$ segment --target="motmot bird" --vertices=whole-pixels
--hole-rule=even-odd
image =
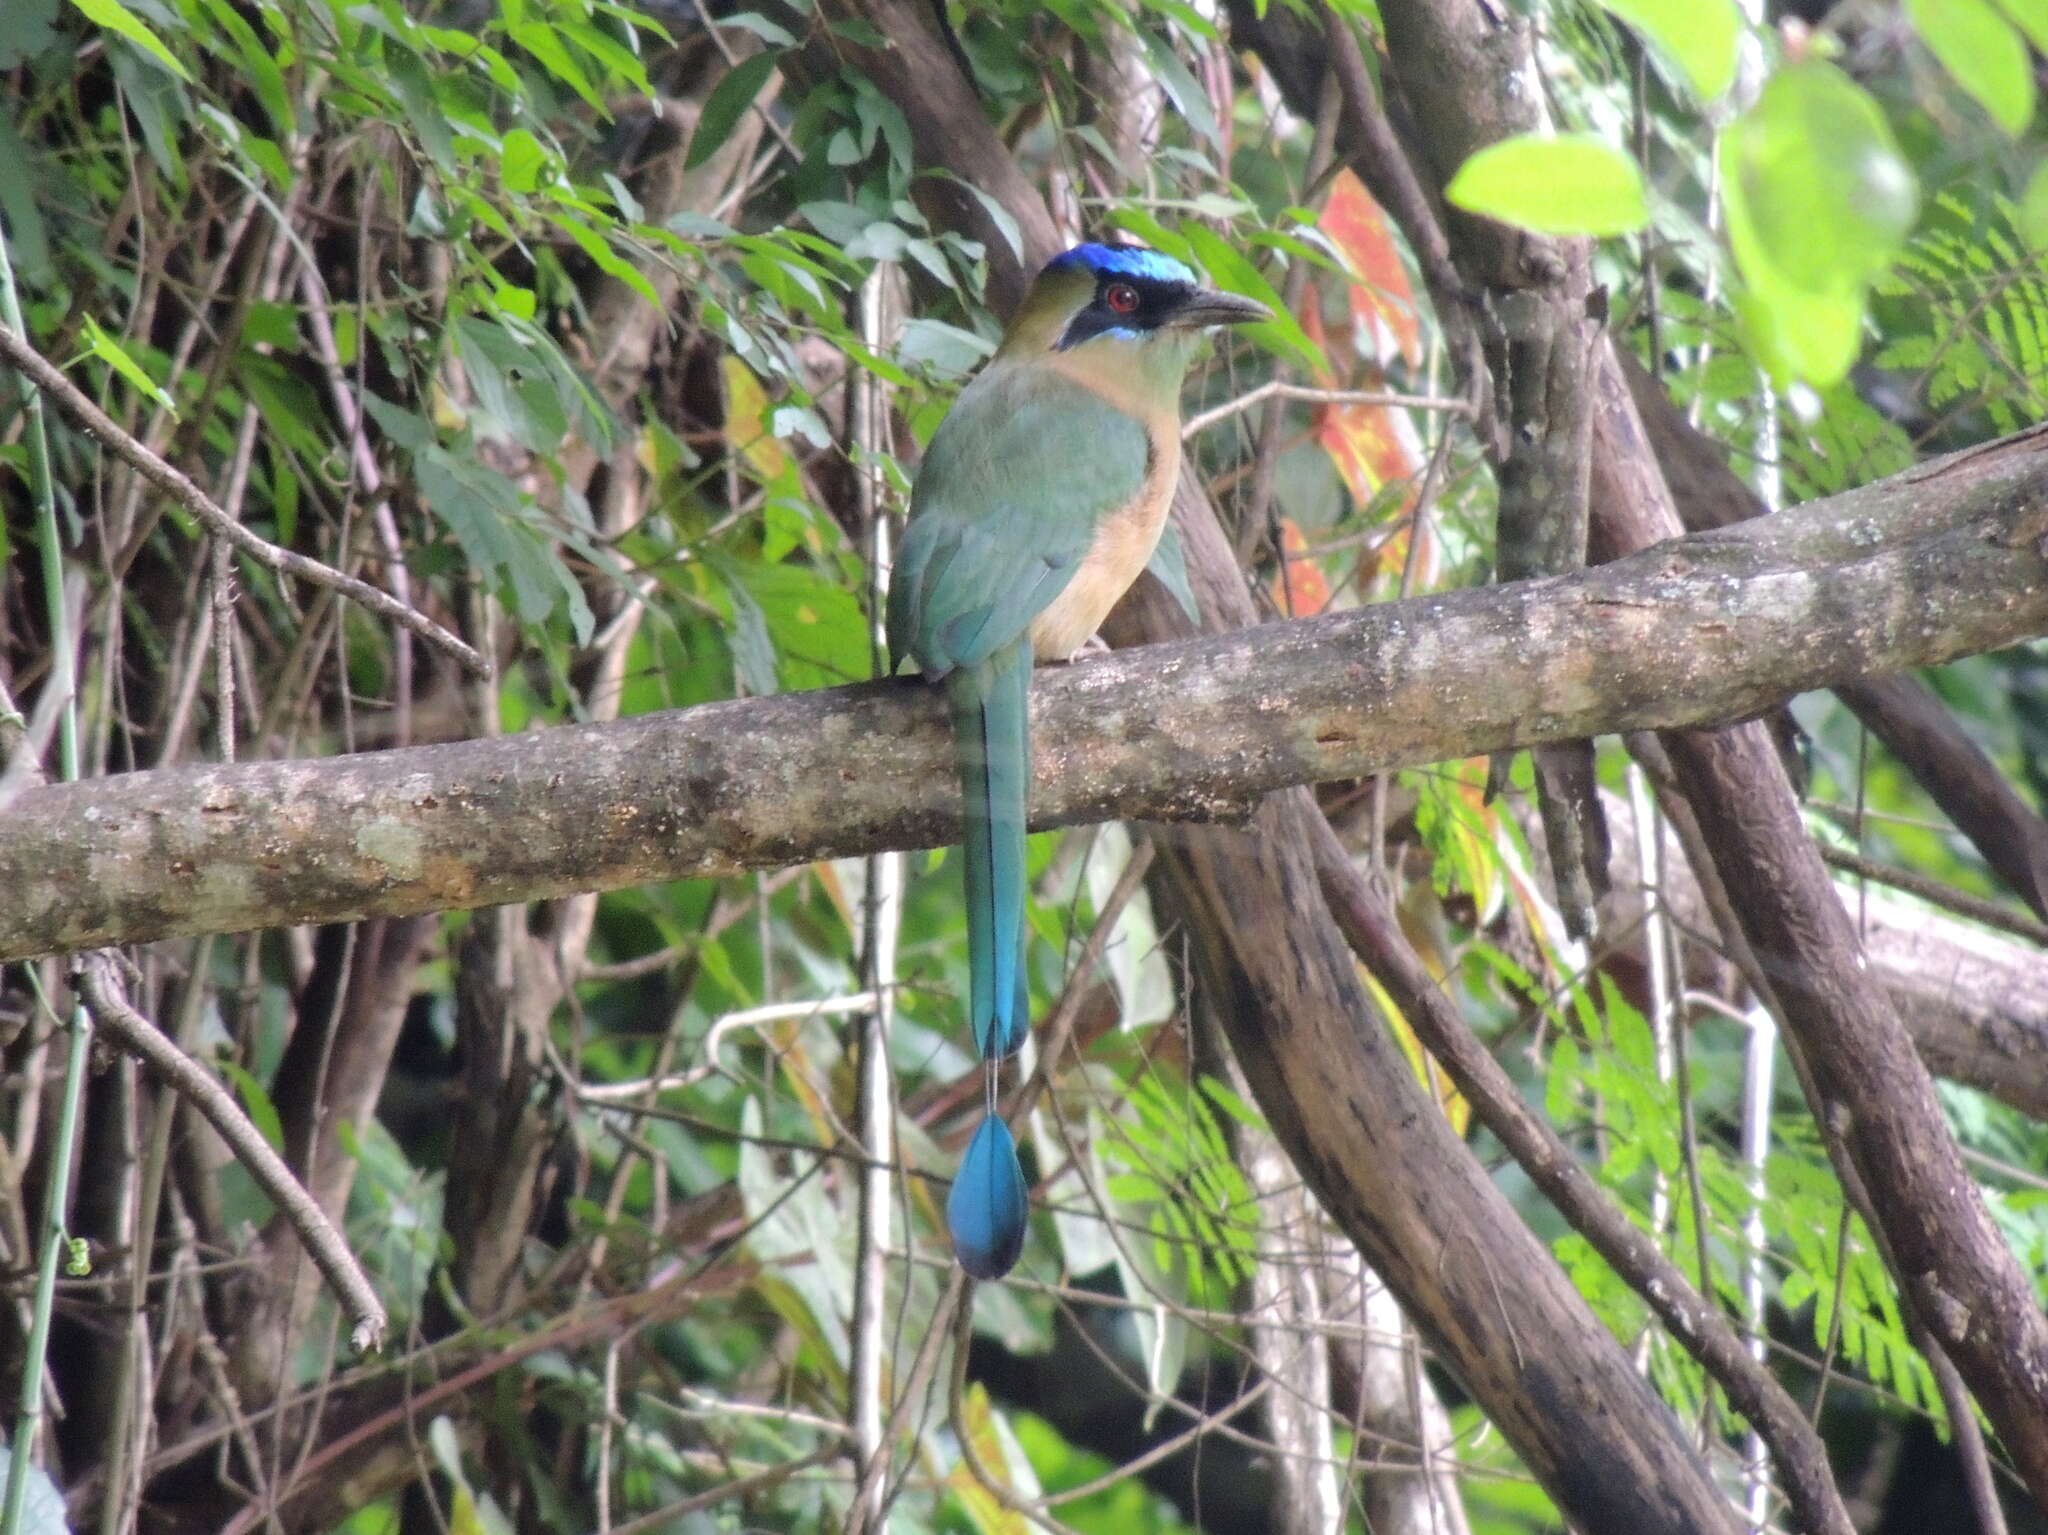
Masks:
[[[1017,1260],[1026,1230],[1026,1193],[1012,1135],[995,1109],[997,1063],[1020,1046],[1029,1028],[1025,957],[1025,837],[1029,773],[1028,692],[1034,660],[1071,660],[1155,554],[1180,468],[1179,393],[1197,341],[1207,327],[1267,319],[1264,305],[1205,287],[1182,261],[1148,248],[1082,244],[1054,258],[1040,271],[989,363],[964,389],[932,438],[917,475],[889,592],[886,629],[895,664],[910,660],[947,690],[964,808],[964,879],[970,967],[970,1024],[987,1069],[987,1114],[962,1161],[946,1209],[958,1261],[976,1279],[1000,1278]]]

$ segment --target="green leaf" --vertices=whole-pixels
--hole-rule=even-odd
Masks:
[[[1825,294],[1805,293],[1767,281],[1736,295],[1733,302],[1751,351],[1780,386],[1798,379],[1823,389],[1841,380],[1853,364],[1860,348],[1863,295],[1859,289]]]
[[[275,58],[247,21],[224,0],[204,0],[214,22],[234,44],[239,57],[239,70],[264,107],[275,135],[287,138],[296,130],[296,117],[282,73]]]
[[[561,41],[552,23],[533,21],[518,21],[508,27],[508,35],[543,65],[548,72],[572,90],[603,118],[610,114],[602,97],[592,85],[587,75]]]
[[[752,32],[769,45],[782,48],[795,47],[797,38],[778,23],[754,12],[744,12],[722,18],[720,25],[735,26]]]
[[[1754,282],[1760,265],[1769,265],[1782,283],[1816,294],[1857,288],[1888,268],[1918,216],[1918,185],[1875,100],[1839,70],[1825,62],[1811,61],[1774,74],[1751,109],[1727,128],[1719,145],[1730,236],[1738,264]]]
[[[273,1149],[282,1152],[284,1147],[281,1119],[271,1097],[260,1082],[240,1064],[224,1056],[217,1059],[216,1065],[221,1074],[233,1085],[251,1122]]]
[[[2048,252],[2048,161],[2044,161],[2030,177],[2020,203],[2018,215],[2018,228],[2030,245],[2036,252]]]
[[[0,71],[8,71],[50,49],[58,39],[54,27],[60,0],[13,0],[10,10],[10,34],[0,41]]]
[[[1212,146],[1220,150],[1223,142],[1221,128],[1215,116],[1207,93],[1167,41],[1140,28],[1139,38],[1153,67],[1155,77],[1191,128]]]
[[[106,363],[139,392],[150,398],[175,416],[175,403],[167,392],[156,383],[115,338],[105,332],[92,316],[86,314],[83,318],[84,332],[91,355]]]
[[[147,26],[130,12],[119,0],[72,0],[72,4],[91,21],[129,40],[158,61],[171,73],[190,84],[192,78],[185,68]]]
[[[1548,135],[1524,134],[1487,146],[1470,156],[1446,186],[1445,198],[1461,208],[1541,233],[1563,236],[1623,234],[1642,228],[1648,219],[1647,201],[1640,174],[1629,157],[1592,134]]]
[[[513,128],[504,137],[499,169],[505,190],[519,194],[530,193],[541,183],[543,170],[555,159],[531,132],[522,128]]]
[[[1193,223],[1184,229],[1189,248],[1210,279],[1224,289],[1262,302],[1271,312],[1273,318],[1242,328],[1266,345],[1284,348],[1313,370],[1327,365],[1320,350],[1307,336],[1285,302],[1248,257],[1205,226]]]
[[[1744,21],[1732,0],[1600,0],[1604,7],[1644,35],[1657,51],[1678,66],[1701,99],[1711,100],[1723,94],[1733,82]]]
[[[2048,5],[2044,5],[2041,0],[1999,0],[1999,4],[2007,16],[2026,36],[2036,50],[2048,55]]]
[[[2008,135],[2018,136],[2033,116],[2035,87],[2024,39],[1987,0],[1906,0],[1905,11],[1926,47]]]
[[[778,62],[779,54],[764,51],[740,62],[721,79],[706,101],[689,144],[685,169],[695,169],[709,159],[728,139],[742,116],[753,104]]]

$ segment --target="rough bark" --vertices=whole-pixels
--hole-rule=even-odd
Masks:
[[[1719,732],[1667,732],[1663,740],[1749,943],[1782,1005],[1789,1045],[1803,1055],[1818,1095],[1812,1110],[1847,1151],[1870,1195],[1901,1284],[1924,1321],[1972,1388],[2036,1498],[2048,1503],[2048,1320],[1961,1162],[1927,1073],[1900,1021],[1867,969],[1853,928],[1809,839],[1775,753],[1761,730],[1752,725]]]
[[[1996,873],[2039,916],[2048,917],[2048,825],[1923,682],[1908,677],[1859,680],[1836,687],[1837,695],[1925,788]],[[1645,434],[1685,527],[1692,531],[1729,526],[1766,514],[1768,509],[1728,465],[1725,449],[1690,425],[1659,382],[1625,350],[1617,358]]]
[[[1161,877],[1193,931],[1199,978],[1220,1012],[1266,1119],[1313,1191],[1571,1519],[1588,1531],[1695,1535],[1734,1528],[1728,1508],[1665,1409],[1420,1087],[1399,1048],[1378,1022],[1320,894],[1307,848],[1318,811],[1304,790],[1272,795],[1247,827],[1161,832]]]
[[[1928,1076],[1897,1013],[1874,981],[1854,930],[1801,819],[1782,765],[1763,727],[1751,723],[1716,732],[1666,730],[1661,738],[1676,788],[1689,808],[1741,941],[1753,957],[1838,1173],[1860,1200],[1907,1302],[1976,1395],[2036,1499],[2048,1505],[2048,1320],[1965,1171]],[[1596,424],[1594,520],[1601,544],[1618,552],[1639,548],[1678,526],[1675,511],[1616,363],[1613,359]],[[1913,495],[1975,468],[2035,456],[2044,437],[2040,428],[1916,468],[1870,488],[1882,516],[1918,517]],[[2037,494],[2021,492],[2019,539],[2037,549],[2048,541],[2048,509]],[[1837,542],[1868,536],[1868,527],[1830,517]],[[1735,536],[1771,521],[1763,519],[1726,530]]]
[[[2048,630],[2048,439],[2035,432],[1862,490],[1576,574],[1223,634],[1044,671],[1035,685],[1035,824],[1228,815],[1270,789],[1593,734],[1741,719],[1804,689],[1989,648]],[[956,830],[943,705],[911,679],[473,741],[325,759],[185,767],[28,789],[0,824],[0,959],[163,937],[476,906],[948,841]]]

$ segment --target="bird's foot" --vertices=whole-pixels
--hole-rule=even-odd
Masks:
[[[1069,664],[1085,656],[1105,655],[1111,652],[1111,646],[1098,633],[1092,635],[1079,647],[1064,658],[1063,664]]]

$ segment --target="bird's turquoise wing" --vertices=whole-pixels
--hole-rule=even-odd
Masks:
[[[968,386],[932,440],[915,482],[909,523],[892,574],[887,633],[896,660],[914,656],[924,671],[935,676],[984,660],[1024,630],[1071,580],[1103,519],[1137,497],[1149,466],[1144,425],[1052,368],[997,363]]]

